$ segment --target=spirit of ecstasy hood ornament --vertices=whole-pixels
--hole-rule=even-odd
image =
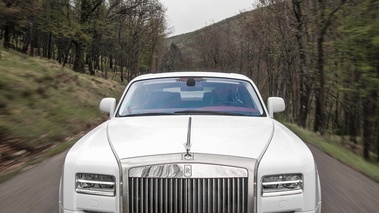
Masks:
[[[190,117],[189,116],[188,124],[187,141],[184,145],[184,146],[186,150],[186,152],[183,156],[185,160],[188,160],[193,159],[193,155],[189,153],[191,148],[191,122],[192,118]]]

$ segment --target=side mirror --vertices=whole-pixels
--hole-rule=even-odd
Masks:
[[[276,97],[269,97],[268,100],[268,104],[267,102],[268,107],[268,111],[271,118],[273,118],[273,114],[279,112],[283,112],[285,109],[285,103],[283,99],[284,98]]]
[[[116,99],[114,98],[105,98],[101,100],[100,105],[99,107],[102,112],[110,113],[109,114],[109,116],[112,117],[115,111],[116,103]]]

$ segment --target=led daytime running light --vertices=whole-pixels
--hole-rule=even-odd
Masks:
[[[76,176],[76,192],[78,193],[95,195],[106,196],[115,196],[115,177],[110,175],[94,174],[78,173]]]
[[[287,195],[298,194],[302,193],[303,189],[303,176],[300,174],[279,174],[281,175],[276,175],[264,176],[262,179],[262,196],[266,197],[275,196],[280,196]]]

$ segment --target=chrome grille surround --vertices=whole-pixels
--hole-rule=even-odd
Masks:
[[[254,169],[256,165],[256,160],[245,158],[226,156],[194,153],[193,159],[189,160],[185,160],[181,154],[175,154],[125,159],[121,160],[123,171],[123,212],[128,213],[185,213],[196,212],[203,213],[207,212],[228,213],[239,213],[254,212]]]

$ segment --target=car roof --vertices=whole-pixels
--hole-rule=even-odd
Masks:
[[[162,73],[144,74],[139,76],[132,80],[135,81],[160,78],[175,77],[190,77],[188,76],[195,77],[215,77],[228,78],[244,80],[251,81],[251,79],[250,79],[245,76],[241,74],[233,73],[211,72],[190,71],[189,71],[185,71],[187,72],[166,72]]]

